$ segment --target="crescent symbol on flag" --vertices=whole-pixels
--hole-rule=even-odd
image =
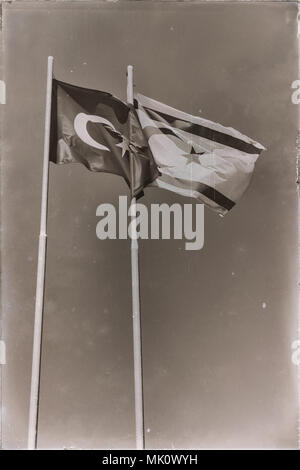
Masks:
[[[115,128],[111,122],[99,116],[93,115],[88,115],[84,113],[80,113],[75,116],[74,122],[74,128],[76,133],[80,139],[88,145],[98,149],[103,150],[110,151],[109,148],[99,143],[90,136],[87,130],[87,122],[91,122],[104,124],[110,127],[113,131],[117,132]]]

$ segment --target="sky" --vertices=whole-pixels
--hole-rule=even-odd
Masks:
[[[140,267],[146,441],[146,448],[297,448],[297,407],[296,368],[291,361],[291,344],[296,338],[297,314],[297,203],[295,166],[297,126],[297,107],[291,103],[291,82],[297,78],[296,5],[288,3],[264,4],[207,4],[135,2],[101,3],[44,3],[15,2],[3,6],[4,71],[7,90],[2,161],[2,320],[8,360],[3,372],[3,448],[22,448],[26,446],[27,434],[41,186],[47,55],[54,55],[54,74],[57,79],[81,86],[110,92],[122,99],[126,99],[126,66],[133,64],[135,90],[171,106],[235,128],[263,144],[267,149],[258,160],[250,187],[231,213],[222,219],[206,208],[204,248],[199,251],[184,251],[184,240],[143,240],[140,244]],[[119,195],[128,195],[126,184],[116,175],[91,173],[81,165],[51,166],[50,170],[47,267],[38,444],[40,448],[132,448],[135,444],[130,263],[130,242],[125,240],[99,240],[96,236],[96,207],[103,202],[117,203]],[[152,203],[196,202],[169,192],[148,188],[142,202],[148,206]]]

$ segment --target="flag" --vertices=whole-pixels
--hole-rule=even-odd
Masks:
[[[144,187],[155,179],[159,173],[135,115],[130,106],[108,93],[76,86],[53,79],[51,120],[50,161],[59,164],[75,162],[84,164],[90,171],[111,173],[122,176],[130,188],[132,196],[141,196]]]
[[[182,195],[196,198],[206,205],[222,215],[226,214],[235,204],[242,195],[248,186],[254,169],[254,164],[264,147],[260,144],[233,129],[208,120],[185,113],[137,93],[134,103],[138,118],[157,166],[161,174],[151,185],[166,189]]]

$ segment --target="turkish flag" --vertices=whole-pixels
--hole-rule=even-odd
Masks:
[[[123,177],[130,188],[132,196],[141,196],[144,187],[155,180],[160,175],[137,119],[132,108],[110,94],[105,92],[75,86],[54,79],[52,93],[50,160],[55,163],[62,164],[75,162],[84,164],[90,171],[113,173]]]

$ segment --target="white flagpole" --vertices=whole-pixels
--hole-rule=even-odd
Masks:
[[[135,400],[135,413],[136,435],[136,449],[144,449],[144,417],[143,394],[142,360],[141,328],[140,313],[139,271],[138,242],[136,236],[136,226],[133,220],[131,225],[132,229],[131,248],[131,264],[132,286],[132,306],[133,328],[133,342],[134,364],[134,378]],[[127,100],[128,104],[133,105],[133,66],[129,65],[127,68]],[[135,217],[136,215],[136,199],[134,196],[131,201],[131,215]],[[129,120],[129,138],[131,133],[131,124]],[[133,169],[132,164],[132,154],[130,154],[131,164],[131,170]]]
[[[41,362],[42,331],[44,300],[45,276],[46,256],[47,220],[48,192],[49,170],[49,154],[50,134],[51,112],[52,83],[53,69],[53,56],[48,56],[46,101],[45,120],[44,148],[43,161],[42,191],[40,229],[39,242],[36,293],[35,310],[33,347],[31,384],[30,397],[29,423],[28,432],[28,449],[32,450],[36,448],[37,440],[38,411],[39,401],[40,376]]]

